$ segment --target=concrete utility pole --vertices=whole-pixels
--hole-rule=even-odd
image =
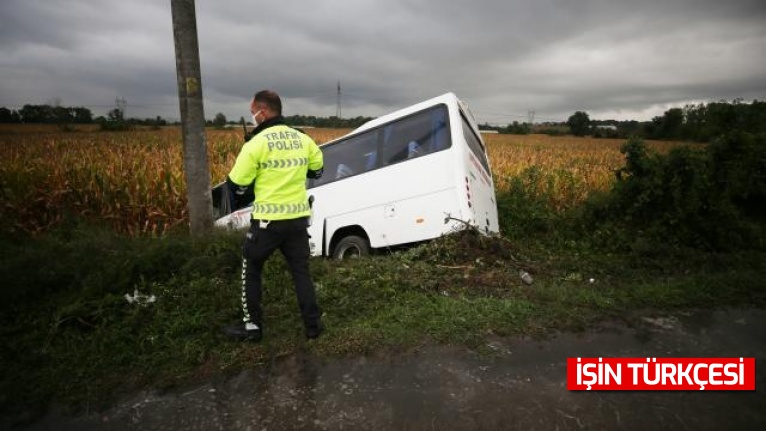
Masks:
[[[198,43],[194,0],[171,0],[172,15],[179,99],[183,136],[184,169],[187,188],[188,210],[190,222],[191,235],[199,235],[211,229],[213,225],[212,202],[205,132],[205,122],[203,104]]]

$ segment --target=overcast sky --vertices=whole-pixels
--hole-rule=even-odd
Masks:
[[[674,106],[725,99],[766,100],[766,0],[386,0],[288,0],[284,1],[230,0],[196,0],[197,18],[206,118],[222,112],[230,119],[249,118],[248,102],[256,90],[270,87],[282,95],[286,114],[329,116],[336,113],[336,85],[341,81],[343,117],[377,116],[451,90],[469,105],[480,123],[501,124],[526,121],[531,110],[535,121],[563,121],[576,110],[588,111],[592,119],[649,119]],[[0,106],[13,107],[59,101],[63,106],[86,106],[99,116],[114,107],[116,96],[127,100],[127,116],[179,118],[170,0],[0,0]]]

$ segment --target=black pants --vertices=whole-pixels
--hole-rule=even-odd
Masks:
[[[258,221],[253,220],[247,235],[243,249],[243,271],[242,278],[243,286],[242,299],[245,321],[249,321],[261,326],[263,319],[263,314],[261,306],[262,294],[262,270],[265,262],[276,249],[280,249],[286,260],[292,275],[299,308],[305,325],[310,328],[316,326],[321,315],[321,310],[317,304],[315,290],[309,271],[309,260],[310,254],[307,229],[308,225],[308,218],[297,218],[299,219],[271,221],[266,228],[260,228]]]

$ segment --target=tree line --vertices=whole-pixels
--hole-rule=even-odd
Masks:
[[[766,102],[755,100],[748,104],[737,98],[731,102],[722,101],[705,104],[687,105],[682,108],[672,108],[649,121],[641,122],[633,120],[624,121],[612,120],[592,120],[586,111],[577,111],[568,118],[566,122],[534,124],[513,122],[504,127],[481,125],[480,129],[495,130],[500,133],[517,134],[542,133],[552,135],[571,134],[577,136],[591,136],[599,138],[620,138],[637,137],[645,139],[693,141],[708,142],[718,136],[736,130],[747,131],[753,133],[766,133]]]
[[[126,118],[123,110],[118,107],[110,110],[106,116],[94,117],[90,109],[83,107],[69,107],[46,104],[40,105],[27,104],[18,110],[0,107],[0,123],[57,124],[61,125],[84,124],[100,124],[103,129],[114,130],[128,129],[132,126],[140,125],[151,126],[163,126],[169,124],[179,124],[169,122],[160,116],[142,119],[136,118]],[[372,117],[339,118],[335,116],[325,117],[298,115],[284,117],[287,124],[293,126],[303,126],[323,128],[355,128],[372,119]],[[244,117],[240,117],[239,122],[228,121],[225,115],[219,111],[212,120],[206,120],[206,126],[217,127],[240,124],[245,121]]]
[[[94,117],[90,109],[83,107],[71,107],[47,104],[37,105],[27,104],[18,110],[0,107],[0,123],[55,124],[64,126],[76,124],[98,124],[107,129],[126,129],[136,125],[159,126],[167,125],[168,121],[159,116],[152,118],[141,119],[137,118],[125,118],[123,109],[115,108],[109,111],[106,116]]]
[[[326,117],[322,117],[299,115],[293,115],[284,117],[286,125],[297,127],[337,128],[356,128],[373,119],[373,117],[364,117],[360,116],[352,118],[340,118],[336,116]],[[227,121],[226,116],[222,113],[218,113],[208,125],[218,127],[223,127],[226,125],[232,125],[241,124],[245,121],[244,117],[240,117],[239,122]]]
[[[501,133],[518,134],[541,133],[552,135],[572,134],[576,136],[589,136],[609,138],[627,138],[631,136],[649,139],[681,140],[707,142],[719,135],[734,130],[745,130],[754,133],[766,133],[766,102],[755,100],[751,103],[744,103],[740,98],[730,102],[724,101],[686,106],[682,108],[672,108],[646,122],[607,120],[592,120],[586,111],[577,111],[563,123],[552,123],[532,124],[515,121],[504,127],[481,125],[481,129],[497,131]],[[0,123],[34,123],[67,125],[97,123],[105,130],[125,130],[137,125],[162,126],[171,124],[160,116],[142,119],[124,117],[124,111],[117,107],[109,111],[106,116],[94,117],[90,109],[83,107],[70,107],[46,104],[42,105],[26,104],[19,111],[0,106]],[[372,117],[339,118],[335,116],[325,117],[293,115],[285,117],[287,125],[326,128],[355,128],[372,119]],[[241,116],[239,122],[227,121],[225,114],[217,113],[213,120],[208,120],[206,125],[217,127],[239,124],[246,120]]]
[[[674,108],[667,111],[660,117],[655,117],[646,129],[647,138],[662,139],[708,141],[715,137],[735,130],[746,131],[757,134],[766,132],[766,103],[756,100],[751,103],[744,103],[739,99],[731,103],[719,102],[707,104],[689,105],[683,108]]]
[[[0,123],[32,123],[55,124],[84,124],[93,123],[94,119],[92,113],[89,109],[82,107],[70,107],[46,105],[32,105],[28,104],[17,110],[12,110],[5,107],[0,107]]]

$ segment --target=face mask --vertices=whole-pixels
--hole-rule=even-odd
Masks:
[[[252,115],[253,123],[256,128],[260,123],[256,118],[260,111],[257,111],[256,113]]]

